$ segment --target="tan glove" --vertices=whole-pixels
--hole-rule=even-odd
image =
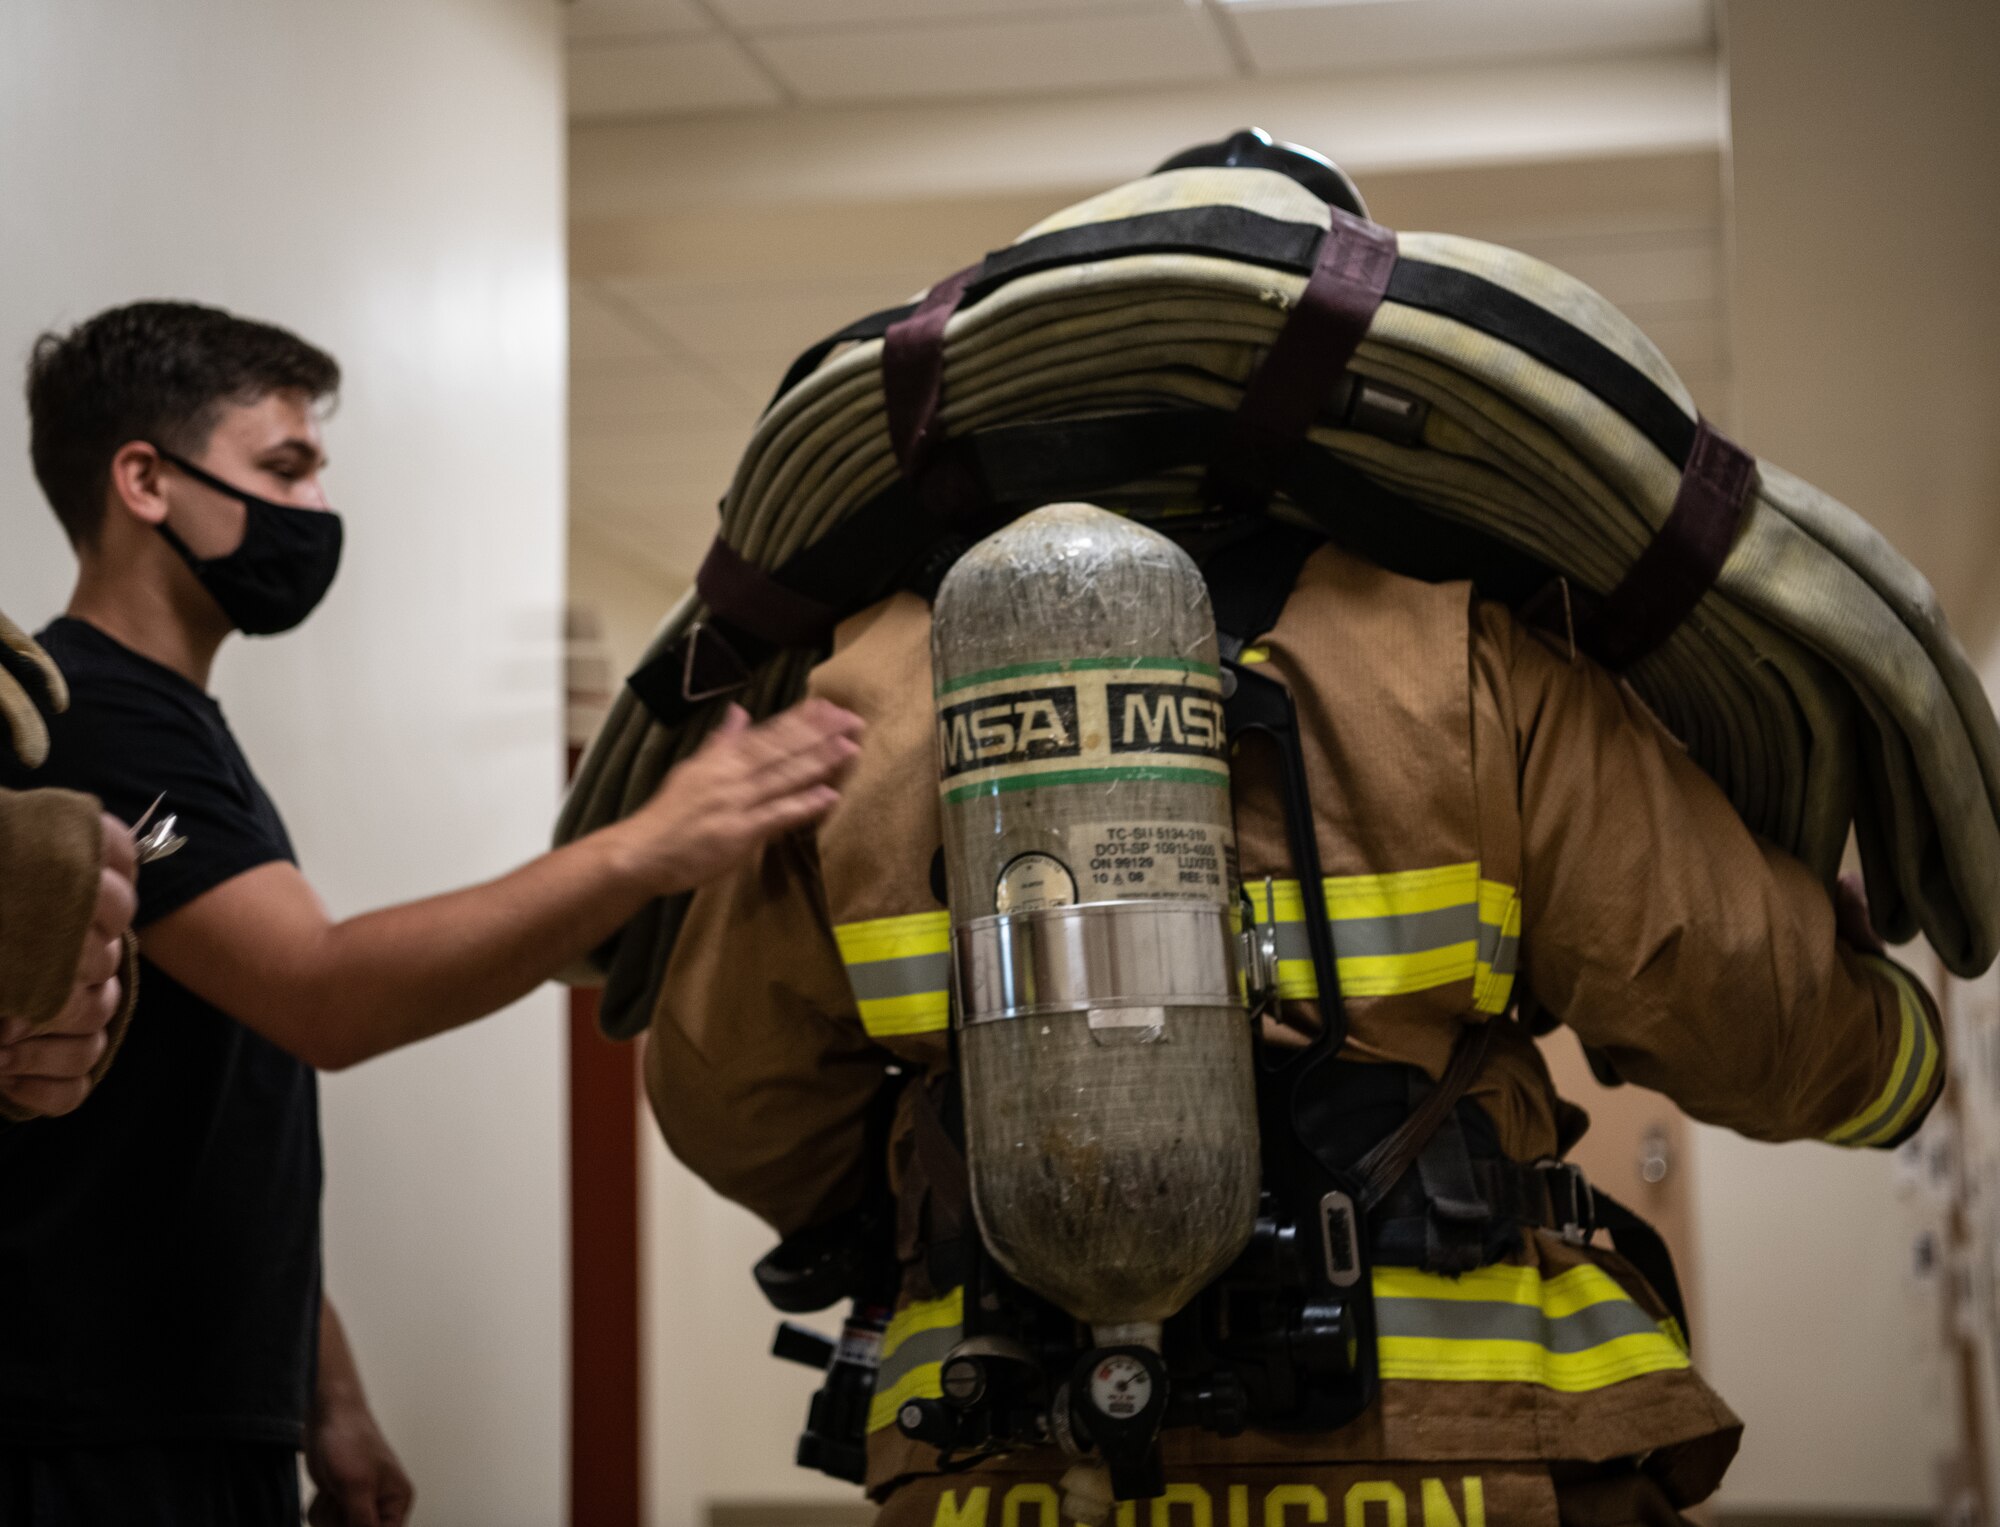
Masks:
[[[0,647],[13,659],[0,658],[0,718],[4,719],[16,755],[30,768],[38,767],[48,756],[49,738],[46,724],[35,699],[17,676],[24,669],[38,678],[46,706],[52,713],[66,710],[69,696],[65,680],[56,665],[29,636],[0,611]]]
[[[108,1070],[128,1027],[137,993],[137,941],[130,926],[135,907],[136,851],[129,832],[88,796],[54,790],[18,795],[0,790],[0,1122],[15,1123],[42,1114],[65,1113],[77,1106]],[[0,716],[14,752],[29,769],[46,761],[50,740],[43,712],[65,711],[70,695],[59,668],[27,634],[0,612]]]
[[[130,929],[136,906],[136,849],[125,825],[100,811],[96,799],[69,791],[39,790],[18,794],[0,789],[0,1121],[16,1122],[35,1115],[65,1113],[80,1105],[110,1065],[130,1021],[137,988],[137,942]]]

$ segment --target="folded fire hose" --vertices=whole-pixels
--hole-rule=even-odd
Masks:
[[[2000,952],[2000,727],[1927,582],[1857,515],[1787,472],[1749,457],[1708,426],[1656,348],[1601,296],[1549,266],[1513,251],[1445,234],[1391,234],[1267,168],[1191,168],[1163,171],[1068,208],[908,306],[862,319],[799,358],[757,427],[721,507],[721,532],[692,591],[671,612],[588,752],[556,830],[563,842],[634,810],[735,700],[762,716],[796,699],[834,624],[899,588],[931,589],[956,554],[1011,517],[1050,501],[1083,498],[1148,521],[1269,511],[1310,524],[1361,555],[1417,577],[1463,579],[1626,677],[1757,831],[1830,880],[1854,829],[1877,926],[1895,942],[1923,932],[1952,972],[1976,975]],[[644,1026],[682,909],[661,902],[598,953],[607,1031],[629,1035]]]

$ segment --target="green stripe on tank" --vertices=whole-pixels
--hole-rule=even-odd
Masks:
[[[1220,678],[1220,667],[1189,659],[1140,657],[1136,658],[1103,657],[1027,662],[978,671],[943,682],[934,692],[940,696],[982,684],[1016,677],[1090,671],[1160,670],[1199,674],[1211,678]]]
[[[1128,781],[1198,784],[1225,790],[1229,788],[1228,772],[1168,767],[1133,766],[1062,770],[1020,775],[963,785],[947,791],[942,800],[950,804],[978,797],[1053,786]]]

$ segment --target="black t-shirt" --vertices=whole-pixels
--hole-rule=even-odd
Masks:
[[[308,1067],[142,960],[138,1004],[125,1044],[102,1084],[74,1114],[0,1129],[0,1443],[197,1439],[299,1443],[315,1364],[319,1297],[321,1160],[315,1073]],[[81,621],[59,618],[40,635],[73,691],[69,712],[54,719],[50,761],[31,776],[0,763],[0,785],[56,785],[89,792],[129,823],[163,792],[187,845],[140,870],[138,925],[143,928],[249,868],[294,857],[286,831],[210,695]]]

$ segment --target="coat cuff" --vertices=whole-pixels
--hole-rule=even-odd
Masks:
[[[1886,1080],[1868,1106],[1825,1138],[1835,1143],[1855,1147],[1894,1148],[1915,1133],[1942,1092],[1947,1072],[1942,1022],[1937,1005],[1922,983],[1910,972],[1885,956],[1865,953],[1860,959],[1871,971],[1886,978],[1896,991],[1900,1025],[1898,1044]]]

